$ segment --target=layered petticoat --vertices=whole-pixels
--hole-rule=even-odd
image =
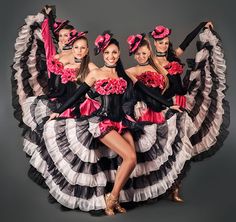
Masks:
[[[42,44],[39,30],[40,24],[44,18],[41,13],[34,17],[30,17],[22,28],[16,42],[16,53],[14,58],[12,82],[13,92],[13,106],[15,110],[15,116],[25,128],[24,135],[24,150],[30,157],[30,163],[39,174],[35,174],[34,180],[43,179],[51,195],[62,205],[72,209],[78,208],[84,211],[97,210],[105,208],[104,194],[111,191],[118,168],[122,160],[113,152],[103,145],[97,138],[102,135],[99,125],[101,121],[99,117],[91,115],[84,119],[60,119],[46,122],[49,115],[59,105],[53,101],[48,100],[45,94],[47,90],[47,76],[44,52],[39,51],[38,45]],[[212,149],[215,145],[223,142],[222,132],[226,135],[228,115],[228,103],[224,100],[226,87],[225,80],[225,62],[219,38],[209,30],[205,30],[200,36],[203,46],[196,56],[196,65],[190,75],[190,92],[187,96],[187,112],[174,114],[162,124],[150,124],[144,126],[144,133],[135,143],[137,158],[137,164],[119,197],[121,202],[138,202],[155,198],[163,194],[170,188],[183,172],[185,164],[193,157]]]
[[[79,208],[84,211],[105,209],[104,194],[108,192],[114,182],[117,169],[121,162],[120,158],[113,152],[100,143],[95,138],[101,134],[99,126],[100,119],[96,117],[92,117],[86,120],[70,119],[53,120],[45,124],[43,134],[45,146],[38,146],[30,161],[31,165],[41,173],[44,178],[52,196],[60,203],[69,208]],[[172,116],[166,123],[159,125],[156,124],[144,126],[145,132],[136,143],[137,157],[138,163],[124,188],[121,193],[120,198],[120,202],[128,202],[133,201],[137,202],[157,197],[167,191],[178,177],[184,167],[186,161],[190,159],[192,146],[188,138],[194,133],[194,129],[187,127],[191,124],[191,120],[186,113],[183,113]]]
[[[44,14],[39,13],[35,16],[28,16],[25,20],[26,23],[21,27],[16,40],[15,47],[15,53],[12,66],[12,103],[14,110],[14,115],[16,119],[20,122],[20,126],[23,124],[22,119],[22,105],[28,97],[44,95],[47,91],[47,71],[45,54],[44,47],[42,39],[41,30],[41,24],[44,19]]]
[[[199,130],[190,138],[190,140],[193,146],[193,154],[195,160],[200,160],[213,154],[221,147],[228,134],[228,128],[230,120],[230,114],[229,103],[225,99],[225,94],[227,89],[226,80],[226,66],[221,41],[216,32],[207,29],[202,33],[200,34],[199,51],[196,55],[195,61],[192,65],[192,70],[189,77],[190,83],[189,88],[189,92],[186,96],[187,101],[186,108],[193,122],[194,127]]]

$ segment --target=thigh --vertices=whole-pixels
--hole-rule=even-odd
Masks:
[[[127,132],[125,132],[122,136],[130,145],[133,149],[134,150],[135,150],[135,146],[134,142],[133,137],[129,131]]]
[[[113,130],[111,131],[99,140],[103,143],[109,148],[115,152],[122,157],[132,154],[134,149],[132,147],[117,131]]]

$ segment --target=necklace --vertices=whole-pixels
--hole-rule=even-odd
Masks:
[[[82,61],[83,60],[75,57],[74,58],[75,63],[81,63]]]
[[[144,66],[149,65],[149,61],[144,62],[146,63],[138,63],[139,66]]]
[[[104,66],[108,68],[115,68],[116,66],[116,64],[112,65],[109,65],[105,63]]]
[[[66,45],[64,46],[63,46],[62,50],[68,50],[72,49],[72,46]]]
[[[160,52],[156,51],[156,56],[159,57],[165,57],[167,54],[167,52]]]

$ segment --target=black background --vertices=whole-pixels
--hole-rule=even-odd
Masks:
[[[84,1],[74,0],[46,1],[8,0],[1,3],[0,19],[1,25],[0,52],[1,56],[0,93],[1,102],[0,115],[1,136],[0,143],[0,222],[13,222],[18,221],[25,222],[54,221],[59,222],[82,221],[123,221],[194,222],[212,222],[235,221],[236,199],[236,176],[235,172],[236,166],[236,152],[234,135],[236,130],[234,114],[236,110],[234,99],[236,93],[235,58],[235,38],[236,34],[235,25],[235,8],[232,1],[204,0],[192,1],[188,0],[170,1],[148,0],[144,1],[136,0],[124,1],[102,0],[98,1],[88,0]],[[57,17],[67,19],[81,31],[88,30],[89,34],[91,53],[93,48],[93,44],[95,37],[106,29],[110,29],[121,43],[122,59],[126,68],[134,64],[133,58],[129,58],[126,41],[127,36],[131,34],[150,31],[158,24],[162,24],[172,29],[171,41],[177,46],[190,31],[202,21],[212,20],[217,31],[221,36],[224,46],[227,63],[229,89],[227,93],[227,98],[230,102],[231,110],[231,117],[230,134],[219,152],[214,156],[201,162],[192,164],[192,168],[183,183],[182,194],[186,203],[182,204],[174,203],[166,199],[151,205],[146,205],[130,211],[126,214],[109,217],[94,217],[87,213],[75,211],[61,211],[58,205],[48,204],[47,199],[48,192],[32,182],[27,176],[27,172],[29,164],[22,149],[22,141],[17,123],[12,114],[11,99],[10,71],[14,50],[14,43],[17,36],[18,29],[24,22],[25,16],[38,13],[45,4],[55,4],[57,8]],[[193,56],[195,52],[195,45],[193,42],[182,59]],[[92,60],[99,65],[102,65],[100,57],[96,58],[92,55]]]

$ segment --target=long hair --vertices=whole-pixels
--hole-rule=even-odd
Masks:
[[[184,65],[178,57],[177,57],[173,48],[173,44],[170,42],[169,41],[169,46],[167,52],[167,60],[170,62],[175,61],[181,64],[182,65]]]
[[[84,80],[88,74],[89,72],[89,67],[88,67],[90,60],[89,51],[88,54],[84,57],[83,58],[81,63],[80,68],[77,74],[77,82],[79,83],[84,82]],[[76,40],[73,44],[73,46],[75,42],[79,40],[85,40],[88,48],[88,39],[84,36],[82,36],[77,39]]]
[[[133,83],[132,81],[126,73],[122,62],[120,58],[119,58],[116,64],[116,71],[118,76],[121,77],[126,80],[127,84],[127,88],[125,92],[122,101],[123,99],[123,104],[128,101],[132,100],[134,97],[133,87]],[[109,43],[108,46],[112,44],[116,45],[120,51],[120,49],[119,42],[114,38],[112,38]]]
[[[162,95],[169,87],[169,81],[166,75],[162,73],[162,69],[163,69],[160,65],[155,62],[154,55],[150,42],[148,39],[144,38],[141,42],[138,48],[139,48],[143,46],[147,46],[147,47],[150,51],[149,64],[160,74],[164,77],[165,81],[165,87],[162,91]],[[137,48],[136,52],[138,50]]]

